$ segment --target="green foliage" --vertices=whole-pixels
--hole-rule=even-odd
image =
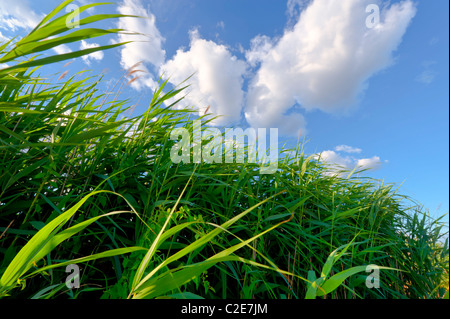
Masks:
[[[44,52],[58,45],[122,31],[87,28],[88,24],[105,19],[115,19],[121,15],[96,15],[80,20],[81,29],[71,30],[64,24],[67,15],[58,15],[70,1],[65,1],[39,24],[30,34],[19,41],[0,46],[0,63],[15,63],[0,72],[0,296],[11,298],[326,298],[442,298],[448,289],[448,243],[442,219],[434,220],[409,199],[397,194],[393,185],[387,185],[349,173],[347,178],[326,174],[326,167],[304,154],[300,147],[280,153],[277,173],[260,176],[258,164],[174,164],[170,159],[170,150],[174,143],[169,134],[176,126],[192,130],[191,112],[172,109],[168,104],[179,97],[184,88],[169,90],[163,81],[143,114],[130,118],[123,117],[132,109],[128,102],[119,100],[120,91],[100,95],[97,88],[102,78],[83,77],[81,72],[61,81],[64,74],[55,81],[44,80],[35,75],[39,67],[120,45],[102,47],[55,56],[38,57],[29,55]],[[70,290],[62,283],[66,277],[64,266],[75,263],[81,266],[81,288]],[[380,288],[369,289],[365,286],[366,266],[374,263],[381,269]]]

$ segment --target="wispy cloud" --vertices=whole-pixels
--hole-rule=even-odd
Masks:
[[[224,21],[220,21],[217,23],[217,27],[223,30],[225,29],[225,25]]]
[[[431,67],[437,63],[434,61],[426,61],[422,64],[423,68],[423,71],[416,77],[416,81],[425,84],[431,84],[435,79],[438,73]]]
[[[340,146],[336,146],[335,150],[340,152],[353,153],[361,153],[362,151],[363,150],[359,148],[355,148],[347,145],[338,145]]]
[[[432,37],[430,41],[429,40],[429,45],[432,46],[438,43],[440,40],[438,37]]]

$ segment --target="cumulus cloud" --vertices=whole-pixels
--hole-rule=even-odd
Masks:
[[[381,0],[288,0],[287,5],[288,22],[284,34],[276,39],[261,34],[252,39],[249,50],[245,52],[245,61],[240,60],[231,54],[228,47],[200,38],[197,32],[192,32],[189,49],[181,49],[167,62],[163,45],[165,40],[157,28],[155,16],[138,0],[123,0],[118,9],[119,13],[144,16],[149,19],[120,18],[118,28],[140,32],[140,35],[120,34],[118,41],[136,41],[121,48],[121,66],[127,70],[143,62],[139,68],[149,73],[131,84],[137,90],[145,87],[156,88],[153,75],[165,74],[173,84],[179,84],[191,75],[189,93],[179,107],[195,106],[201,116],[207,109],[210,114],[225,116],[212,123],[218,125],[240,122],[242,112],[248,124],[253,127],[277,127],[283,135],[306,134],[306,119],[301,112],[315,110],[331,113],[343,113],[356,106],[367,85],[368,79],[378,72],[392,65],[394,59],[393,55],[417,10],[411,0],[407,0],[383,7],[379,24],[371,28],[366,25],[367,14],[366,7],[370,4],[382,5]],[[243,91],[243,81],[250,67],[253,72],[247,92]],[[219,22],[218,28],[225,26]]]
[[[183,101],[178,106],[183,107],[194,106],[199,111],[199,115],[203,115],[206,111],[214,116],[221,115],[221,117],[213,121],[211,125],[223,125],[238,122],[241,118],[241,112],[243,105],[244,97],[244,93],[242,89],[243,81],[243,75],[245,74],[247,67],[246,63],[232,55],[227,47],[205,39],[201,39],[197,31],[191,31],[191,41],[189,50],[185,51],[181,49],[177,51],[174,57],[162,66],[161,71],[169,78],[171,83],[178,85],[192,75],[186,84],[190,85],[187,95]]]
[[[374,156],[370,158],[356,158],[352,156],[348,155],[344,155],[341,153],[361,153],[363,150],[344,145],[342,145],[335,148],[336,151],[331,150],[327,150],[320,153],[314,155],[314,159],[318,160],[327,165],[327,175],[337,175],[343,177],[347,173],[355,168],[359,171],[360,170],[369,170],[374,171],[379,169],[383,163],[379,156]]]
[[[343,1],[313,0],[302,12],[294,27],[286,30],[282,37],[269,49],[269,39],[260,38],[255,40],[258,45],[254,46],[249,55],[252,62],[260,60],[261,65],[249,87],[245,116],[249,124],[255,127],[278,126],[286,134],[297,135],[300,128],[304,130],[305,120],[299,112],[299,106],[304,110],[318,109],[329,113],[346,111],[357,104],[359,96],[367,86],[367,80],[379,71],[393,64],[393,55],[416,11],[414,4],[409,0],[394,4],[383,10],[380,22],[375,28],[368,28],[365,22],[368,15],[365,10],[367,5],[377,1],[371,0],[349,0]],[[305,1],[289,1],[297,5]]]
[[[82,56],[83,61],[88,65],[90,65],[91,60],[95,60],[100,61],[103,59],[104,55],[105,54],[101,51],[96,51],[98,52],[94,52],[87,55]],[[80,45],[80,49],[82,50],[99,47],[100,45],[96,43],[87,43],[86,41],[82,40]]]
[[[160,33],[156,25],[156,17],[151,13],[149,8],[144,8],[140,0],[124,0],[118,7],[119,13],[126,15],[133,15],[145,17],[147,19],[133,18],[129,17],[125,18],[120,18],[118,22],[118,28],[130,31],[119,35],[119,42],[134,41],[122,47],[120,64],[124,70],[129,70],[140,62],[144,63],[138,68],[147,74],[132,82],[131,86],[138,90],[144,87],[148,87],[152,89],[156,88],[156,83],[150,73],[148,67],[153,71],[157,71],[157,68],[165,62],[165,51],[162,47],[165,40]],[[131,33],[141,33],[139,34],[129,34]]]
[[[153,89],[157,87],[152,74],[159,76],[163,74],[169,79],[171,83],[177,85],[191,77],[186,84],[190,85],[185,99],[177,104],[177,108],[189,108],[193,106],[199,111],[199,115],[203,115],[206,111],[213,116],[219,115],[222,116],[210,124],[215,125],[222,125],[240,121],[244,100],[244,94],[242,87],[247,66],[245,62],[237,59],[226,46],[202,39],[196,31],[191,31],[191,41],[189,50],[179,49],[172,59],[166,62],[166,53],[163,46],[165,40],[156,26],[156,18],[151,12],[149,7],[144,7],[140,0],[124,0],[117,10],[122,14],[144,16],[148,19],[124,18],[119,19],[118,27],[133,32],[139,32],[139,35],[125,34],[119,35],[118,42],[134,41],[121,48],[121,67],[126,70],[134,69],[139,64],[138,69],[144,71],[146,75],[139,74],[138,78],[131,83],[132,87],[139,90],[146,87]],[[225,28],[225,23],[221,21],[217,24],[217,28]]]

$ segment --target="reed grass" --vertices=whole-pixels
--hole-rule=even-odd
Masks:
[[[177,126],[193,131],[191,111],[173,109],[169,101],[182,99],[184,87],[171,89],[162,81],[144,113],[131,118],[123,117],[132,107],[127,100],[119,100],[121,88],[130,83],[125,76],[116,85],[119,90],[103,95],[97,89],[102,77],[85,77],[81,72],[69,77],[64,71],[55,82],[49,82],[36,75],[40,67],[122,45],[112,45],[55,56],[35,57],[35,53],[44,52],[58,45],[123,31],[91,29],[86,25],[104,19],[115,19],[121,15],[98,15],[80,20],[82,28],[74,31],[64,26],[65,16],[62,9],[72,1],[66,1],[48,15],[26,38],[0,46],[0,64],[8,62],[9,67],[0,71],[0,297],[17,298],[280,298],[334,298],[339,299],[382,298],[442,298],[448,289],[448,235],[444,216],[435,220],[411,199],[400,194],[396,187],[348,171],[346,177],[327,175],[327,167],[302,151],[302,144],[291,150],[281,150],[277,173],[270,175],[260,175],[258,165],[249,163],[205,164],[174,164],[169,157],[173,143],[169,133]],[[81,266],[81,288],[70,290],[62,283],[66,279],[65,266],[74,263]],[[365,285],[367,264],[380,266],[380,287],[371,289]],[[130,68],[128,75],[138,72]]]

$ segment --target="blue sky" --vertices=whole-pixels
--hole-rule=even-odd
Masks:
[[[445,0],[400,1],[356,0],[337,1],[327,0],[120,0],[117,4],[97,8],[81,15],[118,12],[149,16],[149,20],[122,19],[118,26],[149,35],[138,37],[126,36],[84,41],[84,47],[124,40],[146,40],[121,49],[115,49],[76,61],[67,68],[72,72],[85,68],[96,74],[106,71],[105,80],[117,81],[126,69],[138,62],[143,61],[139,68],[148,71],[124,91],[123,95],[139,103],[135,113],[144,111],[161,72],[171,76],[170,81],[176,85],[195,71],[187,101],[202,113],[210,105],[209,111],[224,116],[216,126],[275,127],[280,129],[279,143],[291,146],[297,141],[299,133],[308,141],[304,149],[310,154],[322,153],[324,160],[351,168],[356,165],[373,168],[367,175],[393,183],[402,184],[400,193],[408,194],[429,209],[432,215],[440,216],[449,210],[449,98],[448,94],[449,20],[449,2]],[[44,13],[48,13],[59,1],[0,0],[0,41],[28,32]],[[380,9],[380,22],[371,28],[365,24],[369,14],[364,8],[375,3]],[[59,48],[59,53],[81,48],[79,44]],[[117,23],[108,22],[101,27],[117,27]],[[79,0],[73,4],[82,5],[91,1]],[[55,66],[52,71],[61,72],[61,66]]]

